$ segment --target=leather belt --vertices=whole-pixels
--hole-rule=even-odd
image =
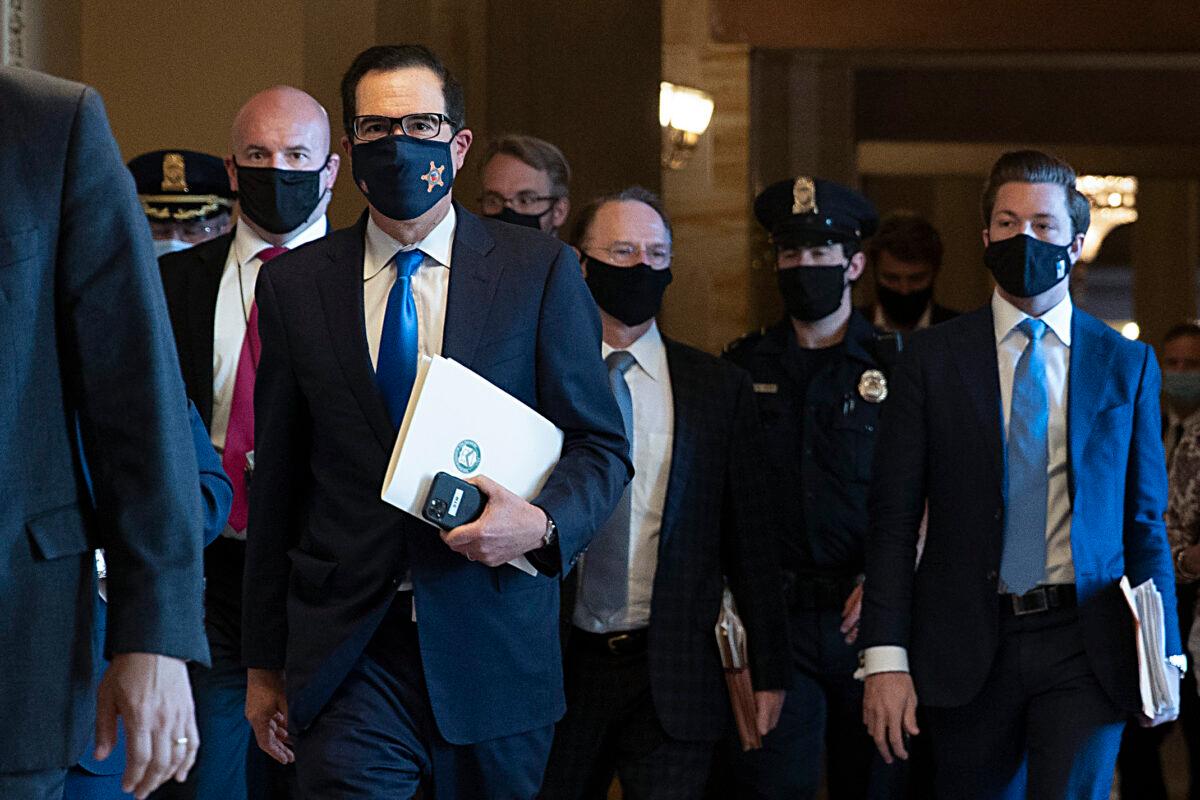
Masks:
[[[648,634],[648,628],[629,631],[598,634],[576,628],[571,632],[572,642],[591,652],[613,657],[633,655],[645,652],[647,648]]]
[[[1071,584],[1053,584],[1040,586],[1022,595],[1010,594],[1005,594],[1006,601],[1001,605],[1006,611],[1010,610],[1014,616],[1024,616],[1043,612],[1057,608],[1072,608],[1077,606],[1076,587]]]

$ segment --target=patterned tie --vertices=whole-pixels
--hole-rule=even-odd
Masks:
[[[1009,591],[1016,594],[1023,594],[1032,589],[1044,578],[1046,566],[1046,531],[1048,507],[1048,438],[1049,406],[1045,375],[1045,365],[1041,342],[1048,327],[1040,319],[1027,318],[1017,327],[1029,340],[1017,363],[1014,373],[1006,456],[1007,482],[1006,511],[1001,576]]]
[[[246,332],[237,365],[229,419],[222,459],[223,468],[234,485],[234,494],[228,521],[229,527],[240,534],[246,529],[248,516],[247,454],[254,450],[254,412],[253,403],[256,371],[261,349],[257,326],[258,315],[256,302],[253,302],[249,313]],[[288,250],[284,247],[267,247],[254,256],[264,264]]]
[[[626,487],[614,512],[590,544],[580,578],[578,603],[585,612],[585,619],[600,632],[614,629],[628,602],[629,561],[631,530],[631,484]],[[636,363],[635,357],[627,351],[612,351],[605,360],[609,370],[610,385],[622,416],[626,437],[632,450],[634,433],[632,399],[624,374]]]
[[[418,358],[418,323],[416,306],[412,292],[411,279],[423,261],[423,253],[418,249],[397,253],[393,260],[396,266],[396,280],[389,293],[383,324],[376,369],[376,380],[394,426],[398,429],[403,419],[416,375]]]

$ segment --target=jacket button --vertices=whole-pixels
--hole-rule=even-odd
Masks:
[[[1003,509],[1001,508],[995,511],[994,515],[994,519],[998,521],[1002,519],[1003,513]]]

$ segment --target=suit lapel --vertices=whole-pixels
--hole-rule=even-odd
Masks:
[[[500,276],[504,265],[489,261],[485,258],[494,246],[494,241],[479,219],[456,203],[456,225],[443,338],[442,355],[470,367],[480,341]]]
[[[366,337],[362,274],[364,253],[364,240],[367,216],[365,212],[355,226],[331,233],[326,253],[331,263],[316,276],[330,341],[346,380],[380,444],[389,454],[392,450],[396,435],[382,397],[376,385]]]
[[[1072,341],[1069,354],[1070,366],[1068,378],[1067,421],[1069,452],[1068,470],[1070,495],[1073,502],[1075,494],[1075,473],[1082,461],[1085,448],[1092,427],[1089,423],[1100,409],[1105,396],[1106,376],[1110,374],[1108,367],[1115,349],[1105,343],[1101,330],[1096,330],[1101,324],[1074,308],[1072,315]]]
[[[215,324],[215,309],[221,279],[233,240],[233,233],[225,235],[225,247],[210,248],[199,258],[195,269],[188,270],[186,278],[186,302],[188,330],[193,356],[188,379],[197,395],[197,408],[206,424],[211,426],[213,406],[213,371]]]
[[[987,448],[993,455],[992,462],[997,486],[1002,488],[1004,477],[1004,453],[1002,432],[1003,428],[997,355],[992,313],[989,306],[972,314],[964,327],[960,341],[952,343],[950,347],[955,363],[968,394]]]
[[[671,383],[673,412],[672,457],[664,505],[659,544],[660,551],[671,537],[682,514],[682,508],[686,493],[687,478],[693,467],[695,436],[693,432],[698,422],[695,418],[697,404],[695,400],[697,387],[693,383],[695,369],[689,369],[681,349],[672,341],[664,338],[668,364],[668,373]]]

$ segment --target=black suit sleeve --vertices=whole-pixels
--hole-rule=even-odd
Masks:
[[[255,472],[249,488],[250,495],[247,544],[243,586],[243,664],[251,668],[284,669],[287,640],[287,596],[290,571],[289,549],[297,545],[301,522],[294,498],[305,496],[306,471],[309,463],[309,423],[305,411],[307,406],[291,368],[290,350],[269,270],[261,271],[255,288],[261,351],[255,382]]]
[[[917,540],[926,500],[927,441],[925,407],[925,390],[922,373],[920,347],[915,344],[905,348],[893,373],[891,395],[882,410],[868,502],[869,514],[862,624],[860,645],[863,649],[883,645],[908,647]]]
[[[729,447],[722,520],[722,546],[725,571],[740,614],[747,629],[748,651],[754,690],[788,689],[792,681],[788,635],[788,621],[774,536],[779,528],[771,511],[771,477],[763,465],[764,442],[749,375],[737,369],[738,376],[733,412],[734,420]]]
[[[108,612],[106,654],[149,652],[207,662],[208,652],[202,622],[201,502],[185,398],[147,225],[129,173],[122,162],[99,98],[90,88],[81,94],[68,145],[57,259],[57,311],[64,324],[60,352],[78,413],[94,486],[101,541],[108,559]]]
[[[633,473],[621,417],[609,385],[601,353],[600,321],[594,302],[583,281],[581,269],[573,251],[563,245],[549,271],[539,321],[536,358],[538,411],[565,432],[562,456],[534,503],[545,510],[555,521],[557,529],[564,576],[602,523],[611,513]]]

